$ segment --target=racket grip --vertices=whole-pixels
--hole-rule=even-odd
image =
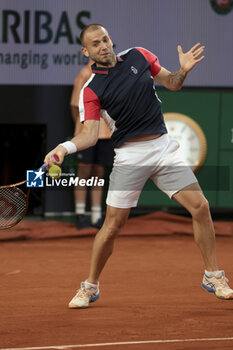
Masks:
[[[45,172],[46,172],[47,164],[44,163],[41,167],[41,170]],[[53,153],[52,158],[54,158],[55,161],[59,161],[59,157],[55,154],[54,155]]]
[[[41,166],[41,170],[44,172],[46,172],[47,163],[46,165],[45,163]]]

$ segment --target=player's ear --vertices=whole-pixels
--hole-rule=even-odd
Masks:
[[[110,39],[112,44],[112,48],[114,46],[113,43],[112,38],[113,37],[109,36]]]
[[[81,49],[83,54],[87,57],[89,57],[89,55],[88,51],[85,47],[81,47],[83,48]]]

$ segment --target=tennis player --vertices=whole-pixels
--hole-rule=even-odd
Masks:
[[[114,163],[110,179],[108,194],[106,199],[107,207],[106,217],[103,226],[97,234],[94,241],[89,274],[88,278],[81,283],[81,287],[69,304],[69,308],[84,308],[99,298],[99,277],[108,259],[113,252],[114,240],[127,220],[131,207],[135,207],[144,184],[149,177],[161,190],[188,210],[192,217],[194,237],[203,257],[205,269],[202,285],[207,291],[215,294],[218,298],[227,299],[233,299],[233,290],[228,286],[224,271],[217,268],[215,246],[215,233],[208,203],[194,174],[181,158],[178,142],[169,140],[161,108],[161,103],[155,91],[154,81],[173,91],[180,90],[188,73],[200,62],[204,59],[203,52],[205,48],[198,43],[185,53],[179,44],[178,50],[180,69],[172,73],[160,65],[156,56],[147,50],[137,47],[129,49],[117,55],[113,52],[113,43],[107,31],[102,25],[93,24],[84,28],[81,33],[82,51],[85,56],[91,58],[95,63],[92,67],[92,75],[81,91],[79,105],[81,120],[84,124],[82,132],[71,140],[60,144],[45,156],[45,162],[50,166],[56,162],[52,157],[54,153],[59,156],[61,165],[65,155],[85,149],[97,143],[101,113],[111,129],[115,153]]]

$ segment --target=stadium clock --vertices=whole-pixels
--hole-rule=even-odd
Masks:
[[[185,115],[178,113],[164,113],[164,117],[168,132],[169,137],[178,141],[180,145],[180,150],[186,162],[192,169],[196,173],[200,169],[204,162],[206,157],[207,151],[207,145],[206,138],[203,131],[196,121],[189,117]]]

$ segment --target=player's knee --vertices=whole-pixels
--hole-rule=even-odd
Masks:
[[[191,214],[193,218],[199,221],[201,220],[205,220],[205,219],[209,218],[210,212],[209,204],[206,198],[204,196],[195,206],[191,211]]]
[[[124,220],[110,219],[108,220],[106,220],[104,224],[104,228],[105,234],[104,233],[105,239],[106,240],[112,240],[116,238],[116,237],[120,232],[123,227],[125,222]]]

